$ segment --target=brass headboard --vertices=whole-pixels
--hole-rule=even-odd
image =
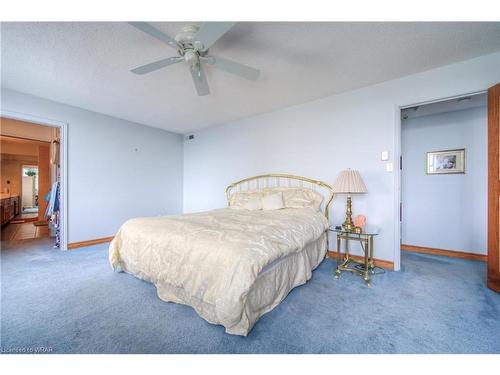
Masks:
[[[285,174],[265,174],[246,178],[231,184],[226,188],[226,194],[229,206],[231,195],[236,192],[275,187],[292,187],[309,188],[315,192],[318,187],[324,190],[323,195],[325,198],[322,206],[325,217],[328,219],[329,215],[329,209],[334,197],[334,193],[332,187],[328,184],[322,181],[312,179],[300,176]]]

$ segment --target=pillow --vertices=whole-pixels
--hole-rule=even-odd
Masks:
[[[283,192],[283,202],[285,208],[310,208],[319,211],[324,198],[322,194],[316,191],[307,188],[295,187],[272,187],[261,190],[265,194],[269,194],[279,192]]]
[[[264,193],[260,190],[251,190],[249,191],[237,192],[231,195],[229,201],[229,207],[235,209],[244,209],[245,204],[250,201],[255,199],[260,200]]]
[[[317,192],[310,189],[298,188],[289,188],[284,190],[283,191],[283,199],[285,207],[290,208],[311,208],[319,212],[323,199],[323,195]]]
[[[259,196],[258,198],[254,198],[250,199],[244,203],[243,202],[242,208],[248,210],[262,210],[263,207],[262,200]]]
[[[276,210],[284,208],[283,196],[283,192],[277,192],[275,193],[271,193],[266,195],[262,197],[261,202],[262,200],[262,209],[265,210]]]
[[[324,198],[322,194],[307,188],[295,187],[269,187],[262,189],[236,192],[230,196],[230,202],[229,207],[235,209],[253,209],[250,207],[255,207],[256,203],[255,202],[246,207],[244,206],[250,201],[256,199],[260,199],[266,195],[280,193],[282,193],[282,201],[285,208],[310,208],[319,211]],[[260,209],[260,208],[252,208],[254,209]]]

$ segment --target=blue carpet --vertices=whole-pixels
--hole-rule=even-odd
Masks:
[[[261,318],[247,338],[225,334],[223,328],[206,323],[189,307],[158,300],[154,286],[124,273],[112,273],[107,260],[107,244],[63,252],[51,249],[49,241],[23,241],[22,248],[12,249],[8,243],[2,243],[1,266],[1,352],[19,348],[49,347],[55,353],[500,353],[500,296],[485,287],[485,263],[408,253],[402,253],[402,272],[390,272],[374,277],[372,289],[365,287],[361,278],[347,273],[337,281],[331,276],[335,261],[325,260],[315,272],[310,282],[293,290],[279,306]]]

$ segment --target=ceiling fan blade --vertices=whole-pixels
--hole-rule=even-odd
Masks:
[[[157,61],[132,69],[131,72],[137,74],[141,75],[149,73],[179,62],[183,61],[183,59],[179,57],[171,57]]]
[[[202,96],[207,95],[210,93],[206,76],[201,65],[202,64],[195,64],[194,66],[190,67],[190,71],[192,76],[195,87],[199,96]]]
[[[240,63],[235,62],[231,60],[225,59],[223,58],[210,56],[207,60],[210,64],[214,65],[217,68],[232,74],[234,74],[249,80],[257,80],[260,74],[259,70]]]
[[[209,48],[230,29],[237,23],[235,22],[205,22],[201,27],[197,33],[194,37],[194,40],[203,43],[203,51]]]
[[[176,40],[172,38],[145,22],[127,22],[132,26],[157,39],[178,50],[179,46]]]

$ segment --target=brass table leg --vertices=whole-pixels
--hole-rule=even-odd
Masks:
[[[373,250],[373,236],[370,236],[369,239],[369,252],[370,250],[369,259],[370,257],[369,262],[370,269],[372,272],[373,274],[374,270],[375,266],[374,267]]]
[[[348,261],[350,257],[349,254],[349,235],[346,235],[345,238],[345,260]]]
[[[369,245],[369,241],[367,237],[364,241],[365,247],[364,268],[365,266],[364,275],[364,279],[367,286],[371,286],[370,281],[370,277],[369,258],[370,252]]]
[[[340,267],[342,263],[341,244],[341,238],[339,233],[337,233],[337,262],[335,274],[335,278],[339,278],[341,273],[340,268]]]

